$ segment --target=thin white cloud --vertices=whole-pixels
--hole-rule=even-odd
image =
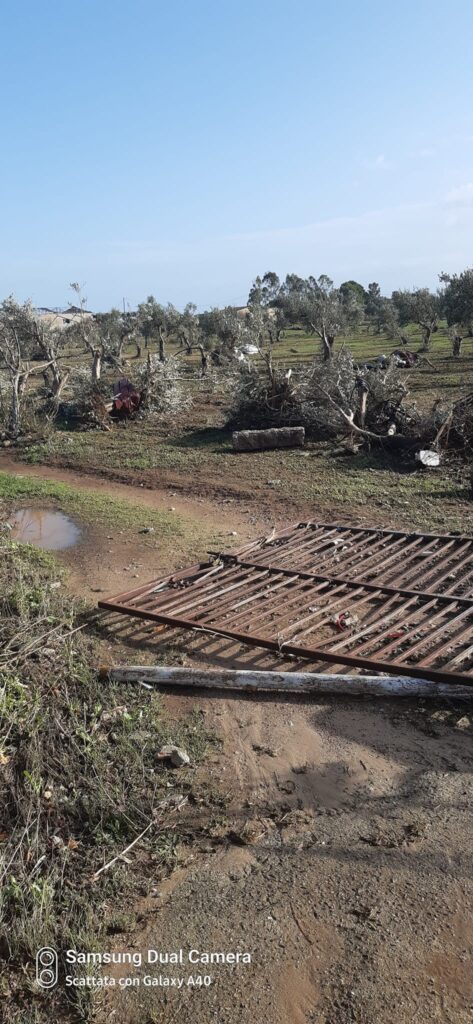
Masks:
[[[386,158],[385,154],[381,153],[375,157],[371,159],[365,159],[363,162],[363,166],[368,169],[373,170],[385,170],[389,169],[393,166],[391,161]]]
[[[436,150],[432,147],[423,147],[417,151],[417,156],[423,159],[431,158],[436,155]]]
[[[473,226],[473,206],[466,210],[447,204],[444,199],[370,209],[353,215],[331,217],[310,223],[249,232],[232,232],[204,236],[199,239],[168,240],[164,237],[107,240],[100,252],[95,245],[89,256],[83,276],[89,281],[105,267],[112,294],[125,294],[132,304],[151,292],[182,307],[190,297],[202,308],[231,301],[238,294],[243,294],[253,277],[269,268],[284,276],[289,270],[304,276],[326,272],[337,282],[354,277],[363,282],[378,280],[386,293],[398,287],[437,286],[439,270],[459,271],[471,263],[471,234]]]
[[[446,204],[453,206],[468,207],[473,206],[473,182],[468,182],[449,191],[446,196]]]

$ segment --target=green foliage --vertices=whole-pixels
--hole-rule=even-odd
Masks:
[[[423,349],[429,349],[433,333],[437,330],[442,308],[442,301],[440,296],[432,293],[426,288],[410,290],[393,291],[392,301],[398,315],[400,325],[405,326],[412,322],[419,325],[423,334]]]
[[[251,287],[248,298],[248,305],[259,305],[264,307],[277,305],[280,289],[280,281],[278,275],[274,272],[268,271],[262,277],[257,276]]]
[[[440,280],[446,285],[442,295],[443,308],[449,325],[458,325],[471,334],[473,330],[473,269],[466,269],[461,273],[452,275],[445,273],[440,274]]]
[[[343,282],[340,286],[340,291],[343,301],[349,303],[353,296],[361,308],[364,308],[367,297],[367,293],[363,286],[358,282],[353,280]]]

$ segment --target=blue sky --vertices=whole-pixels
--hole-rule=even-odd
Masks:
[[[123,296],[132,307],[149,293],[180,306],[191,300],[201,307],[244,302],[253,276],[268,270],[332,276],[337,283],[347,278],[379,281],[386,293],[399,286],[436,285],[440,270],[458,270],[473,263],[473,77],[471,69],[473,6],[469,0],[357,0],[284,0],[154,0],[4,1],[1,8],[0,292],[45,305],[61,305],[69,300],[69,281],[81,281],[92,309],[121,304]]]

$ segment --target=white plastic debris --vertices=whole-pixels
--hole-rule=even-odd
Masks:
[[[415,454],[415,458],[419,463],[425,467],[430,468],[437,468],[440,464],[440,457],[439,453],[432,450],[421,450]]]

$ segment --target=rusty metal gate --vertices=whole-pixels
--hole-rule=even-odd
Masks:
[[[178,627],[203,630],[241,642],[298,657],[447,682],[473,683],[473,539],[454,535],[427,535],[331,524],[301,523],[225,555],[147,583],[136,589],[99,602],[100,608]]]

